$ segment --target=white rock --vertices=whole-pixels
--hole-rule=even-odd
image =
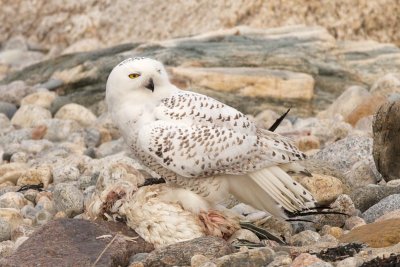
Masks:
[[[23,243],[28,239],[30,238],[26,236],[22,236],[18,238],[15,242],[15,248],[13,249],[16,249]]]
[[[351,86],[344,91],[326,110],[319,113],[318,116],[320,118],[331,118],[338,114],[342,115],[343,117],[347,117],[356,107],[364,101],[371,96],[371,95],[366,88],[359,86]]]
[[[17,227],[22,224],[23,224],[23,218],[19,210],[12,208],[0,208],[0,218],[2,218],[10,223],[11,227],[11,230],[15,229]]]
[[[0,217],[0,242],[8,240],[12,239],[11,238],[11,227],[10,223],[6,220]]]
[[[96,117],[91,111],[84,107],[80,105],[74,103],[70,103],[65,105],[59,109],[57,113],[55,114],[55,118],[62,119],[68,119],[73,120],[85,127],[89,126],[95,122],[96,121]]]
[[[49,198],[50,197],[43,195],[45,196],[40,196],[35,207],[36,210],[39,211],[44,210],[50,213],[56,213],[56,210],[54,201]]]
[[[4,258],[10,256],[11,256],[15,249],[15,245],[13,241],[9,240],[1,242],[0,243],[0,258]]]
[[[44,136],[44,138],[54,142],[63,141],[67,140],[71,135],[72,133],[77,131],[81,129],[83,127],[80,124],[73,120],[65,119],[66,120],[58,119],[48,119],[46,120],[41,120],[36,123],[35,122],[35,126],[43,125],[46,126],[46,133]]]
[[[255,243],[260,243],[260,239],[252,232],[250,230],[244,229],[239,229],[228,239],[228,243],[232,243],[237,240],[246,240]]]
[[[76,165],[68,164],[64,165],[61,165],[53,168],[53,180],[55,184],[71,181],[76,181],[78,180],[80,176],[80,172]]]
[[[34,105],[39,106],[46,109],[49,109],[53,101],[56,97],[56,93],[42,90],[44,91],[39,91],[32,94],[30,94],[24,97],[21,101],[21,106],[26,105]]]
[[[21,175],[25,173],[25,172],[28,167],[26,164],[20,163],[10,163],[6,164],[0,165],[0,184],[5,183],[3,182],[9,181],[15,184]]]
[[[21,209],[21,213],[24,218],[33,219],[31,220],[35,219],[36,215],[36,213],[39,211],[30,205],[27,205],[25,206]]]
[[[17,185],[23,186],[24,185],[36,185],[42,183],[43,183],[45,189],[52,181],[52,170],[49,166],[43,165],[41,165],[41,166],[27,170],[17,181]]]
[[[53,194],[56,208],[59,211],[65,211],[68,216],[72,217],[83,212],[83,195],[81,191],[73,185],[65,183],[60,183],[55,186]]]
[[[43,225],[49,222],[53,217],[53,215],[47,211],[45,210],[41,210],[36,214],[35,221],[37,225]]]
[[[28,202],[26,199],[25,199],[23,194],[18,192],[8,192],[0,196],[0,208],[11,208],[20,209],[29,203]]]
[[[21,81],[15,81],[5,85],[0,85],[0,100],[18,105],[19,105],[22,98],[27,95],[31,93],[35,92],[35,89],[25,84],[25,82]]]
[[[44,119],[48,119],[52,117],[50,111],[44,108],[38,106],[32,105],[25,105],[20,107],[14,115],[11,121],[14,125],[17,125],[25,128],[30,127],[34,125],[36,121]]]

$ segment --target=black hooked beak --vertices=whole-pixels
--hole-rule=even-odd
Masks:
[[[150,79],[146,85],[145,84],[145,88],[146,88],[152,91],[153,93],[154,91],[154,83],[152,78],[150,78]]]

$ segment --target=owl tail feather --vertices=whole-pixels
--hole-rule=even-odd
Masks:
[[[310,192],[301,185],[295,181],[284,171],[278,166],[272,166],[248,174],[245,176],[239,176],[235,179],[230,178],[229,183],[231,193],[241,201],[249,204],[255,208],[266,211],[276,216],[287,218],[286,212],[294,213],[316,207],[316,203]]]

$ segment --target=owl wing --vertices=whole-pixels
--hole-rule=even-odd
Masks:
[[[165,168],[185,177],[190,177],[209,176],[217,174],[243,174],[270,166],[286,163],[305,158],[303,153],[299,152],[297,148],[283,140],[278,139],[274,133],[271,137],[268,131],[257,130],[255,134],[244,133],[231,128],[221,127],[214,125],[189,125],[185,123],[179,123],[171,121],[162,121],[158,120],[145,126],[140,129],[138,137],[138,145],[141,150],[148,155]]]

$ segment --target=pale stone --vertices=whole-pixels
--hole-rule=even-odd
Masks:
[[[9,208],[20,209],[29,203],[28,202],[26,199],[25,199],[23,194],[18,192],[8,192],[0,196],[0,208]]]
[[[8,181],[14,183],[12,184],[16,184],[17,181],[21,175],[23,175],[28,167],[26,164],[22,163],[10,163],[6,164],[0,165],[0,184],[5,182]]]
[[[378,222],[391,219],[399,219],[400,217],[400,209],[396,209],[398,210],[389,211],[391,212],[386,213],[375,220],[375,222]]]
[[[242,96],[253,97],[272,97],[280,99],[296,99],[309,100],[313,97],[315,81],[311,75],[280,70],[275,70],[263,68],[188,68],[179,67],[171,69],[174,76],[187,81],[196,86],[207,88],[226,93],[230,93],[235,92]]]
[[[84,107],[80,105],[73,103],[62,106],[55,115],[55,118],[62,119],[66,119],[73,120],[85,127],[89,126],[95,122],[96,121],[96,117],[91,111]]]
[[[353,216],[346,219],[344,229],[351,230],[358,227],[365,225],[367,225],[366,224],[365,220],[357,216]]]
[[[320,241],[321,236],[317,233],[313,231],[309,230],[306,230],[294,235],[290,238],[290,244],[294,245],[295,246],[300,246],[311,245],[316,243]]]
[[[299,178],[299,182],[307,189],[310,191],[319,203],[329,203],[335,200],[339,195],[343,193],[343,184],[338,178],[327,175],[313,173],[312,177],[307,176]]]
[[[36,185],[42,183],[43,183],[45,189],[52,181],[52,171],[50,167],[48,166],[43,165],[35,168],[30,169],[27,171],[18,179],[17,184],[21,186],[26,185]]]
[[[200,267],[204,265],[202,264],[209,262],[210,260],[209,258],[203,255],[200,254],[196,254],[191,257],[191,267]]]
[[[326,110],[319,113],[318,116],[320,118],[329,118],[334,117],[337,113],[345,117],[349,116],[354,109],[356,107],[372,95],[368,92],[366,88],[358,86],[351,86],[344,91]]]
[[[294,259],[291,265],[291,267],[301,267],[310,266],[313,264],[318,263],[322,263],[323,261],[317,257],[308,253],[302,253]]]
[[[20,225],[23,224],[23,218],[19,210],[12,208],[0,208],[0,218],[2,218],[10,223],[11,227],[11,231]]]
[[[240,229],[233,233],[233,234],[228,240],[229,243],[232,243],[237,240],[246,240],[255,243],[260,243],[260,239],[252,232],[246,229]]]
[[[52,117],[50,111],[46,109],[39,106],[31,105],[24,105],[19,108],[11,120],[12,124],[27,128],[28,127],[30,127],[34,125],[36,121],[44,119],[48,119]]]
[[[44,210],[48,212],[53,214],[57,212],[56,211],[55,204],[53,200],[50,199],[52,198],[44,195],[38,198],[35,208],[37,210]]]
[[[15,249],[15,245],[13,241],[9,240],[1,242],[0,243],[0,258],[4,258],[12,255]]]
[[[56,93],[47,91],[39,91],[32,94],[25,96],[21,101],[21,106],[26,105],[34,105],[39,106],[46,109],[49,109],[53,101],[56,97]]]

